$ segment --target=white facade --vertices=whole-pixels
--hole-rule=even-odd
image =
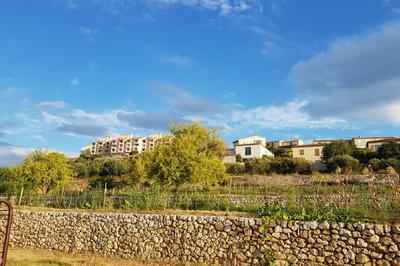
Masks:
[[[233,142],[235,155],[240,155],[243,159],[254,158],[261,158],[264,156],[274,157],[273,153],[268,150],[265,145],[266,143],[266,138],[259,136],[250,136],[252,137],[242,138],[244,139],[239,139]]]

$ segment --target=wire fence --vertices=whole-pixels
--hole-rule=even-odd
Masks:
[[[20,202],[18,196],[12,195],[0,195],[0,198],[7,198],[17,205],[26,206],[65,209],[101,209],[153,211],[174,209],[185,210],[230,211],[236,211],[256,213],[261,214],[272,206],[278,205],[282,208],[290,209],[290,211],[297,212],[302,209],[306,209],[309,212],[317,212],[322,210],[331,211],[341,211],[345,210],[354,216],[363,217],[369,217],[376,220],[400,221],[400,198],[394,194],[392,195],[382,195],[338,194],[290,195],[243,195],[200,193],[156,194],[139,193],[127,195],[113,195],[97,193],[93,194],[79,193],[75,195],[28,195],[22,198]]]

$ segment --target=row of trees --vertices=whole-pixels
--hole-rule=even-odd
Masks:
[[[27,157],[22,164],[11,168],[0,168],[0,192],[16,192],[22,189],[37,191],[46,194],[51,191],[64,190],[71,178],[88,179],[91,187],[102,187],[106,184],[108,188],[118,185],[147,186],[156,183],[163,186],[172,186],[177,192],[184,183],[200,183],[204,185],[212,185],[226,181],[226,170],[224,164],[218,159],[225,151],[225,146],[215,130],[205,128],[199,123],[177,125],[170,129],[174,137],[166,136],[154,150],[139,154],[133,158],[111,157],[102,157],[82,155],[78,159],[69,160],[64,154],[53,152],[37,151]]]
[[[257,159],[259,158],[253,158],[244,160],[244,164],[238,163],[226,164],[227,172],[233,175],[248,174],[258,174],[260,175],[276,173],[277,174],[300,174],[304,175],[311,174],[311,163],[303,158],[277,157],[273,158],[267,157]]]
[[[358,149],[355,145],[342,141],[340,142],[334,142],[325,146],[322,151],[322,161],[327,164],[328,171],[333,172],[340,168],[343,172],[360,172],[361,170],[366,168],[375,172],[385,172],[389,166],[399,172],[400,172],[400,144],[395,142],[389,142],[380,146],[377,151],[374,151],[366,149]]]

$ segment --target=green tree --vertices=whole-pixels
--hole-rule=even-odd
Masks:
[[[382,159],[386,159],[393,158],[400,159],[400,144],[393,141],[390,141],[390,142],[382,144],[378,149],[377,154],[378,158]]]
[[[322,156],[321,158],[324,163],[326,163],[332,158],[336,156],[343,155],[347,155],[351,156],[354,152],[356,150],[356,146],[347,142],[348,141],[336,141],[326,145],[322,150]]]
[[[128,162],[120,158],[112,157],[107,157],[98,159],[100,162],[98,172],[99,176],[121,176],[129,172],[129,167]]]
[[[327,165],[328,171],[333,172],[339,167],[342,169],[343,173],[349,174],[355,172],[359,172],[360,170],[360,164],[358,160],[349,155],[336,155],[328,160]]]
[[[15,183],[14,174],[12,170],[10,168],[0,167],[0,193],[10,192],[13,191],[16,184]]]
[[[27,157],[21,167],[16,168],[16,179],[19,181],[20,185],[24,185],[29,182],[32,187],[39,188],[42,193],[46,194],[56,188],[65,186],[68,182],[73,172],[70,167],[68,158],[63,154],[55,152],[36,151]]]
[[[357,159],[360,163],[364,164],[368,164],[368,162],[372,159],[377,157],[376,152],[373,151],[368,149],[357,149],[353,152],[352,157],[353,157]]]
[[[243,158],[242,158],[241,154],[236,154],[235,156],[235,160],[238,164],[239,163],[243,162]]]
[[[144,161],[138,161],[136,168],[136,175],[142,178],[142,171],[137,169],[141,169],[140,164],[146,166],[145,171],[146,179],[151,180],[152,179],[161,184],[170,185],[174,186],[177,191],[182,184],[189,183],[199,183],[209,185],[225,180],[226,176],[224,164],[217,158],[225,152],[225,145],[220,139],[218,132],[215,130],[206,128],[199,123],[194,123],[190,124],[180,124],[175,126],[170,129],[174,137],[165,137],[154,151],[141,154],[138,157]]]
[[[289,158],[292,157],[292,153],[290,149],[286,149],[282,147],[268,147],[269,150],[273,153],[275,157],[281,157],[279,158],[285,157]]]

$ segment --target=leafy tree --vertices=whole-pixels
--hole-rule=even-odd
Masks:
[[[377,172],[377,171],[381,170],[381,160],[376,158],[373,158],[369,160],[368,163],[371,167],[373,171]]]
[[[0,167],[0,193],[9,192],[14,190],[15,184],[14,175],[13,171],[9,168],[6,168]]]
[[[243,158],[242,158],[241,154],[236,154],[235,159],[237,163],[239,163],[243,162]]]
[[[390,142],[382,144],[378,149],[377,154],[378,158],[382,159],[386,159],[393,158],[400,159],[400,144],[393,141],[390,141]]]
[[[328,171],[333,172],[339,167],[347,174],[360,171],[360,164],[358,160],[349,155],[337,155],[329,159],[327,165]]]
[[[345,141],[336,141],[326,145],[322,150],[322,156],[321,158],[324,163],[326,163],[332,158],[336,156],[343,155],[347,155],[351,156],[354,152],[356,150],[356,146]]]
[[[227,163],[226,165],[225,163],[226,171],[226,172],[232,175],[239,175],[244,173],[245,171],[245,165],[241,163]]]
[[[352,157],[356,158],[360,163],[364,164],[368,164],[368,163],[371,159],[376,158],[376,152],[373,151],[368,149],[355,149],[352,155]]]
[[[288,158],[292,157],[292,153],[290,149],[286,149],[281,147],[268,147],[269,150],[273,153],[275,157],[280,157],[280,158],[284,157]]]
[[[114,157],[107,157],[99,159],[100,161],[98,172],[99,176],[121,176],[129,172],[129,166],[127,162],[122,159]]]
[[[16,178],[20,183],[22,185],[29,183],[34,187],[39,188],[42,193],[46,194],[55,188],[65,186],[68,182],[72,174],[72,171],[67,157],[63,154],[55,152],[36,151],[27,157],[21,167],[16,168]]]
[[[272,171],[277,173],[280,174],[296,174],[294,173],[303,174],[310,174],[311,172],[311,163],[308,161],[302,158],[274,158],[274,159],[271,163],[271,167]]]
[[[73,162],[72,165],[73,172],[74,172],[76,177],[80,178],[84,178],[89,176],[89,169],[88,162],[81,162],[77,161],[79,162]]]
[[[139,154],[138,160],[143,160],[137,162],[135,167],[133,167],[136,171],[136,177],[144,178],[142,169],[145,165],[145,178],[149,180],[153,179],[160,184],[173,185],[177,191],[182,184],[189,183],[213,184],[222,181],[226,178],[225,167],[223,163],[217,158],[225,152],[225,145],[220,139],[217,131],[203,127],[200,123],[194,123],[190,124],[180,124],[175,126],[170,129],[174,136],[164,138],[154,151]]]
[[[271,169],[271,160],[268,158],[260,158],[262,159],[256,158],[250,158],[245,160],[245,171],[250,174],[257,174],[261,175],[270,173]]]

